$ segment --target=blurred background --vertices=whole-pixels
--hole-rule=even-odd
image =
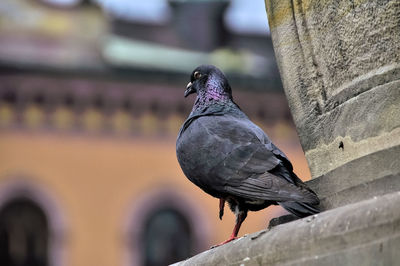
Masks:
[[[288,108],[276,64],[263,0],[169,0],[151,0],[141,1],[119,0],[0,0],[0,266],[121,265],[164,265],[184,259],[228,238],[234,226],[235,217],[228,209],[222,221],[218,220],[218,200],[206,194],[185,178],[176,160],[175,142],[180,126],[190,112],[195,96],[184,99],[183,92],[193,69],[201,64],[215,64],[226,73],[233,89],[235,100],[255,123],[260,125],[293,162],[296,173],[306,181],[310,175]],[[239,234],[244,235],[267,227],[269,220],[283,213],[279,207],[271,207],[257,213],[250,213]]]

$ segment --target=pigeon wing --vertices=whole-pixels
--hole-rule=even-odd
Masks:
[[[227,116],[221,116],[198,121],[207,129],[208,137],[214,139],[213,141],[215,150],[226,150],[226,147],[219,147],[219,145],[230,146],[229,152],[223,153],[223,158],[220,162],[210,169],[209,176],[218,179],[218,183],[224,185],[221,192],[251,199],[257,199],[275,201],[288,201],[315,202],[315,195],[309,191],[300,186],[300,187],[287,176],[273,174],[273,169],[285,167],[287,158],[279,155],[277,151],[284,155],[284,154],[270,142],[266,143],[262,141],[266,136],[264,132],[247,119],[239,119]]]

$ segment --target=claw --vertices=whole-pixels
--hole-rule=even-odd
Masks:
[[[218,244],[211,247],[211,249],[212,249],[225,244],[237,239],[238,239],[238,237],[232,236],[230,238]]]

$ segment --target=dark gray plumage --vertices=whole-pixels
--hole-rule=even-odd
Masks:
[[[255,211],[260,210],[272,204],[279,204],[296,216],[303,217],[319,212],[316,206],[320,203],[316,194],[303,183],[293,172],[292,166],[286,155],[277,148],[263,131],[248,118],[233,100],[230,85],[222,72],[217,67],[204,65],[199,67],[194,70],[185,92],[185,97],[192,93],[197,93],[197,97],[191,113],[183,125],[179,133],[176,146],[177,157],[183,171],[188,179],[212,196],[220,199],[220,218],[222,218],[225,200],[229,202],[230,209],[236,214],[236,224],[231,237],[225,243],[235,239],[241,224],[247,216],[248,210]]]

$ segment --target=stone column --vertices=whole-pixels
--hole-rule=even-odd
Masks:
[[[398,0],[379,1],[375,0],[361,0],[357,1],[341,0],[308,1],[300,0],[267,0],[266,4],[274,47],[289,104],[310,166],[313,178],[320,176],[351,161],[375,152],[399,146],[400,142],[400,5]]]
[[[396,0],[379,1],[375,0],[324,0],[320,1],[302,0],[266,0],[266,5],[271,33],[278,64],[289,104],[313,178],[322,177],[329,180],[320,183],[323,195],[328,188],[332,194],[362,185],[354,193],[347,193],[339,202],[329,202],[328,207],[339,206],[356,200],[348,200],[348,194],[359,199],[371,196],[364,188],[366,183],[374,182],[374,188],[369,192],[381,194],[389,192],[388,187],[394,191],[400,188],[399,172],[400,142],[400,2]]]

